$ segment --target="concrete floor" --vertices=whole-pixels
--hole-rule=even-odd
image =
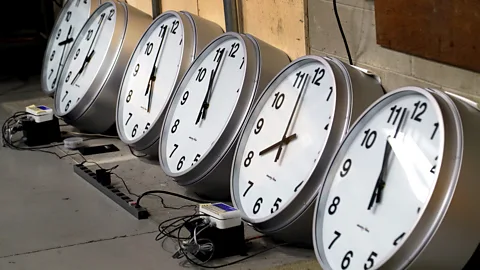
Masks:
[[[83,269],[99,270],[112,269],[120,270],[141,269],[182,269],[186,267],[194,268],[181,260],[176,260],[171,257],[175,249],[174,243],[167,241],[163,244],[155,241],[158,223],[168,218],[192,213],[192,209],[174,210],[164,209],[156,197],[146,198],[143,204],[153,216],[148,220],[139,221],[91,186],[73,172],[72,165],[81,161],[81,158],[73,156],[60,160],[55,156],[40,152],[18,151],[0,147],[0,238],[0,269],[10,270],[31,269],[68,270]],[[161,189],[182,193],[186,192],[165,176],[157,164],[139,159],[131,155],[127,148],[119,140],[111,139],[89,140],[89,144],[113,143],[122,151],[113,153],[87,157],[105,167],[120,165],[114,172],[124,179],[132,191],[137,194],[150,189]],[[285,247],[279,247],[251,259],[224,269],[320,269],[312,251]],[[38,80],[32,79],[26,83],[13,81],[0,83],[0,124],[14,112],[21,110],[27,105],[38,104],[52,105],[52,99],[46,97],[40,92]],[[258,239],[251,244],[250,254],[274,245],[269,239]],[[165,197],[165,202],[169,205],[181,206],[187,203],[181,199]],[[259,234],[247,227],[246,236],[254,236]],[[243,257],[235,257],[213,263],[226,263]],[[62,146],[51,150],[59,153],[66,153]],[[120,180],[113,177],[114,184],[121,188]]]

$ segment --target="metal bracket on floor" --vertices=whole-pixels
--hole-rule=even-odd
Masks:
[[[96,178],[96,173],[91,170],[87,167],[83,165],[78,164],[73,166],[74,168],[74,172],[85,180],[112,200],[127,211],[138,219],[144,219],[148,218],[149,214],[146,209],[135,204],[134,205],[135,201],[115,187],[111,185],[105,186],[98,182]]]

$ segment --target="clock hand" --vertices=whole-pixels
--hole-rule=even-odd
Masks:
[[[207,103],[208,95],[208,89],[210,89],[212,84],[213,84],[214,73],[215,73],[213,69],[211,72],[211,75],[209,79],[209,83],[207,88],[207,92],[202,103],[200,110],[197,116],[197,118],[195,124],[198,124],[203,115],[204,109],[205,111],[206,106],[208,106],[208,101]]]
[[[220,51],[216,67],[213,73],[212,72],[212,77],[208,87],[203,106],[202,117],[203,120],[207,119],[206,118],[206,114],[209,107],[211,97],[213,90],[213,85],[221,64],[223,59],[225,48],[224,48]]]
[[[77,80],[80,74],[83,72],[93,56],[95,51],[93,49],[92,51],[93,45],[94,45],[99,31],[101,26],[103,25],[104,17],[105,17],[105,13],[103,13],[99,21],[98,26],[91,43],[86,56],[79,71],[78,71],[76,75],[72,81],[71,85],[73,85]]]
[[[74,41],[74,39],[72,38],[68,38],[68,34],[67,37],[67,39],[58,43],[58,46],[63,46],[68,44]],[[70,31],[69,32],[70,34]]]
[[[160,55],[163,50],[163,45],[167,37],[167,32],[168,28],[167,26],[163,27],[162,25],[163,32],[161,38],[160,44],[154,62],[150,76],[145,96],[148,94],[149,95],[148,100],[147,108],[147,112],[150,112],[153,94],[153,90],[156,79],[156,73],[158,69],[158,62],[157,64]]]
[[[306,89],[308,85],[309,78],[309,74],[306,74],[304,82],[300,91],[298,95],[293,109],[288,122],[285,130],[281,140],[282,143],[280,145],[277,151],[277,153],[275,157],[274,162],[277,162],[279,158],[282,151],[283,145],[286,145],[285,140],[286,142],[286,136],[288,132],[293,121],[293,119],[296,113],[300,103],[301,98]]]
[[[382,167],[378,178],[371,196],[369,204],[367,210],[370,210],[373,206],[374,203],[380,203],[385,185],[385,180],[384,180],[386,173],[386,169],[391,152],[392,149],[389,140],[390,136],[387,137],[386,145],[382,162]],[[406,108],[404,108],[393,138],[396,138],[399,132],[405,118],[406,114]]]
[[[281,140],[275,143],[259,152],[260,157],[261,156],[273,150],[283,144],[287,145],[288,144],[292,141],[296,139],[297,138],[297,134],[295,133],[285,138],[285,140]]]
[[[65,42],[71,39],[73,40],[74,39],[70,38],[69,37],[72,31],[72,25],[70,25],[66,40],[63,41],[58,44],[59,46],[63,46],[61,57],[59,62],[59,66],[57,70],[56,75],[54,79],[54,85],[57,81],[58,77],[60,69],[61,69],[63,57],[66,49],[66,46],[64,45],[69,44]]]

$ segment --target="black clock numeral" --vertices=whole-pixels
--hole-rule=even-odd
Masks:
[[[315,74],[312,80],[312,83],[318,86],[320,86],[320,82],[323,78],[325,74],[325,69],[321,69],[319,66],[316,70],[315,68]]]
[[[257,121],[256,128],[254,130],[254,134],[259,134],[264,124],[264,120],[265,119],[261,118]]]
[[[142,133],[144,133],[149,130],[149,129],[151,125],[149,122],[147,122],[145,128],[144,127],[144,132]]]
[[[198,73],[196,79],[196,81],[200,82],[203,81],[203,80],[205,77],[207,70],[206,68],[201,67],[200,69],[199,67]]]
[[[372,252],[368,258],[366,263],[364,265],[364,270],[366,270],[371,269],[374,265],[375,264],[374,257],[375,259],[378,255],[377,253],[373,252]]]
[[[70,91],[65,91],[65,94],[62,99],[61,102],[63,102],[67,96],[69,92]]]
[[[93,29],[89,29],[87,33],[86,40],[88,41],[92,38],[94,31]]]
[[[134,113],[129,113],[129,116],[125,124],[126,125],[128,125],[129,120],[132,118],[133,114]]]
[[[218,62],[220,60],[220,56],[221,54],[223,55],[224,50],[225,52],[225,48],[217,48],[215,56],[213,60],[214,62]]]
[[[303,185],[304,181],[301,182],[295,187],[294,192],[297,192],[299,188]]]
[[[53,74],[54,70],[52,69],[50,69],[50,73],[48,77],[49,80]]]
[[[331,205],[330,205],[328,209],[328,213],[331,215],[335,214],[335,213],[337,210],[337,208],[341,200],[340,201],[340,197],[336,196],[333,200]]]
[[[173,34],[174,34],[178,33],[175,31],[177,30],[179,26],[179,22],[178,20],[174,20],[172,23],[172,27],[170,32]]]
[[[401,234],[394,240],[393,245],[396,246],[397,246],[400,240],[403,239],[404,235],[405,237],[405,232],[404,232]]]
[[[104,13],[102,13],[100,17],[101,17],[101,20],[99,20],[98,24],[102,24],[101,23],[103,20],[106,14]]]
[[[430,172],[430,173],[435,174],[436,172],[436,164],[434,164],[431,169]],[[437,161],[438,160],[438,156],[436,156],[434,160]]]
[[[244,166],[247,167],[249,167],[251,163],[251,161],[254,156],[254,152],[252,151],[250,151],[247,155],[247,157],[244,162]]]
[[[161,37],[163,36],[161,35],[165,34],[163,33],[167,31],[168,27],[169,26],[165,25],[162,24],[160,28],[159,35],[157,36]],[[180,43],[179,45],[181,45]]]
[[[397,120],[399,120],[399,117],[400,113],[403,109],[403,107],[400,107],[396,105],[395,105],[390,108],[391,112],[387,121],[387,123],[391,123],[392,125],[396,125]],[[393,121],[393,122],[390,121],[394,120]]]
[[[171,129],[171,133],[175,133],[177,131],[178,127],[179,123],[180,125],[180,120],[178,119],[176,120],[175,120],[174,124]]]
[[[433,140],[435,136],[439,126],[439,123],[437,122],[435,123],[434,124],[434,129],[433,131],[430,139]]]
[[[111,21],[113,16],[114,16],[115,12],[114,8],[113,10],[112,8],[110,11],[107,19],[110,21]]]
[[[343,163],[342,170],[340,173],[340,176],[343,177],[345,177],[348,173],[350,169],[352,164],[352,160],[350,159],[348,159]]]
[[[341,233],[337,231],[334,231],[335,236],[334,238],[328,247],[328,249],[332,249],[331,248],[333,245],[338,239],[339,237],[340,239]]]
[[[61,35],[62,29],[60,28],[57,33],[56,38],[57,41],[59,39]]]
[[[272,208],[271,209],[271,214],[276,213],[274,212],[278,211],[278,210],[280,206],[280,202],[281,204],[282,200],[281,198],[277,198]]]
[[[368,129],[364,131],[364,133],[365,135],[363,140],[362,141],[361,146],[365,146],[366,149],[370,149],[373,145],[374,144],[377,137],[377,132],[373,130],[369,129]]]
[[[53,61],[53,60],[55,56],[56,51],[54,50],[53,50],[49,60],[52,61]]]
[[[80,48],[78,48],[75,54],[74,59],[75,61],[77,59],[81,51]]]
[[[329,121],[329,122],[325,125],[324,130],[326,130],[326,132],[329,128],[330,121]],[[331,117],[330,115],[328,119],[330,120],[332,118]]]
[[[132,137],[135,137],[137,133],[138,125],[139,124],[135,124],[135,125],[132,130],[132,135],[131,133]]]
[[[242,69],[243,66],[245,61],[245,57],[242,57],[242,62],[239,68],[240,69]]]
[[[72,71],[69,71],[66,77],[65,82],[66,84],[68,82],[72,74]]]
[[[303,84],[303,80],[305,79],[306,73],[305,73],[301,71],[300,71],[296,73],[296,78],[294,82],[293,87],[295,87],[300,88]]]
[[[278,92],[273,96],[275,97],[273,102],[271,106],[278,110],[279,109],[280,109],[283,104],[285,97],[284,93]]]
[[[136,76],[138,73],[140,68],[140,64],[138,63],[135,67],[134,71],[133,76]]]
[[[68,111],[69,108],[71,104],[72,100],[69,100],[66,105],[64,110],[67,111]]]
[[[179,145],[178,144],[174,144],[174,148],[169,156],[170,159],[172,157],[174,153],[177,149]]]
[[[344,257],[341,263],[341,268],[343,269],[347,269],[349,267],[351,259],[352,259],[354,254],[353,251],[348,251]]]
[[[182,156],[178,162],[177,165],[177,170],[179,171],[183,166],[183,164],[185,160],[185,156]]]
[[[150,55],[153,50],[154,43],[153,42],[149,42],[146,44],[146,48],[145,53],[146,55]]]
[[[69,10],[66,15],[66,22],[69,22],[71,18],[72,14],[71,10],[70,12]]]
[[[54,89],[56,85],[57,79],[58,78],[55,78],[52,83],[51,88]]]
[[[186,102],[189,96],[189,91],[185,91],[185,92],[182,97],[182,99],[180,103],[182,105],[184,105]]]
[[[329,89],[329,93],[326,100],[328,102],[330,98],[333,91],[333,87],[330,87]]]
[[[129,103],[131,100],[133,94],[133,90],[129,90],[128,94],[126,98],[126,102]]]
[[[250,189],[253,187],[254,183],[250,181],[248,181],[248,183],[249,187],[247,188],[243,194],[243,197],[245,197]]]
[[[199,160],[201,156],[200,154],[196,154],[196,155],[191,165],[192,166],[199,161]]]
[[[263,203],[263,199],[261,196],[260,199],[259,197],[254,205],[253,209],[253,213],[256,214],[260,211],[261,205]]]
[[[236,42],[231,45],[231,49],[228,55],[229,57],[234,58],[235,58],[235,52],[236,54],[239,49],[240,45],[240,44]]]
[[[411,119],[415,120],[416,121],[420,122],[423,120],[420,118],[426,111],[427,107],[427,103],[425,102],[417,101],[414,105],[415,108],[412,114]],[[418,109],[418,114],[417,112]]]

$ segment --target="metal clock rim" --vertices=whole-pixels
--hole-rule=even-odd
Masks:
[[[50,96],[54,95],[58,87],[58,82],[56,87],[52,90],[48,90],[49,86],[45,78],[47,76],[44,73],[47,68],[48,62],[46,61],[48,58],[55,41],[55,37],[54,33],[57,32],[61,24],[61,20],[62,22],[65,17],[65,15],[68,11],[67,4],[70,9],[70,5],[73,5],[74,0],[69,0],[65,6],[64,6],[59,14],[56,19],[49,38],[48,39],[42,62],[41,87],[43,93]],[[90,0],[90,4],[89,17],[100,5],[102,0]],[[59,75],[64,70],[62,65],[59,69]],[[65,61],[67,60],[69,52],[65,56]],[[79,34],[83,27],[83,25],[80,29]]]
[[[391,262],[401,262],[405,265],[411,262],[419,253],[417,251],[424,248],[428,243],[427,239],[431,239],[436,228],[441,224],[440,220],[445,215],[446,209],[444,208],[439,212],[432,211],[428,216],[426,209],[417,222],[410,234],[401,247],[392,254],[382,266],[383,268]],[[329,269],[330,265],[325,258],[325,252],[321,236],[323,232],[317,232],[317,227],[321,226],[324,216],[323,209],[325,209],[326,196],[321,195],[329,191],[334,177],[330,173],[336,164],[335,160],[343,155],[350,142],[347,137],[338,148],[333,160],[328,169],[324,184],[319,192],[315,204],[312,234],[315,254],[321,266],[325,269]],[[445,98],[437,97],[438,94],[421,87],[407,86],[395,90],[388,93],[381,97],[371,105],[360,115],[352,126],[347,136],[351,137],[351,131],[354,131],[357,126],[368,120],[365,116],[383,108],[385,103],[398,97],[406,96],[413,92],[414,94],[423,96],[429,100],[435,107],[436,113],[439,117],[445,132],[445,114],[441,107],[440,102],[449,103]],[[454,143],[448,143],[446,136],[442,138],[443,153],[439,160],[437,168],[439,169],[436,185],[431,196],[435,195],[437,187],[441,181],[448,182],[447,178],[451,175],[459,173],[459,160],[455,160],[455,164],[446,165],[442,163],[447,152],[455,148],[458,144],[462,145],[463,141],[457,130],[457,134],[448,140]],[[425,228],[428,224],[433,225],[427,230],[428,234],[422,236],[420,240],[412,240],[414,234],[419,232],[419,227],[423,225]],[[458,111],[451,111],[452,117],[453,125],[460,125]],[[454,193],[445,192],[445,200],[450,201]],[[402,252],[411,255],[407,258],[399,258]],[[432,199],[430,198],[426,208],[432,208]],[[452,109],[452,105],[448,103],[447,108]],[[416,250],[411,253],[405,250]],[[406,259],[409,259],[406,263]]]
[[[231,171],[231,177],[230,186],[232,202],[237,209],[241,210],[242,217],[245,221],[260,227],[262,227],[262,231],[272,223],[276,223],[276,231],[286,227],[297,219],[315,202],[317,191],[321,184],[322,180],[317,177],[322,174],[318,164],[327,162],[329,158],[326,158],[324,154],[328,152],[329,144],[333,142],[335,136],[343,136],[338,134],[332,134],[332,129],[329,129],[327,139],[324,144],[323,150],[315,164],[310,171],[308,179],[305,185],[296,196],[289,199],[283,209],[266,217],[258,219],[252,219],[246,216],[240,201],[240,191],[237,190],[238,180],[238,175],[235,171],[240,161],[237,159],[238,151],[244,147],[246,143],[246,133],[252,129],[254,124],[251,120],[258,115],[263,106],[267,101],[265,97],[275,90],[278,85],[289,75],[289,72],[309,63],[316,62],[321,63],[324,68],[328,70],[333,77],[333,86],[335,90],[335,102],[332,108],[332,116],[331,125],[342,120],[342,117],[336,116],[335,112],[340,107],[350,107],[346,113],[350,117],[351,103],[351,93],[352,89],[349,80],[348,72],[342,69],[341,79],[345,78],[345,85],[338,81],[339,73],[334,69],[329,61],[323,57],[312,55],[309,55],[298,58],[285,67],[270,81],[254,106],[246,119],[247,123],[239,135],[239,141],[236,149],[234,153],[233,165]],[[345,97],[340,94],[341,91],[347,93]],[[317,187],[314,189],[308,188],[312,186]],[[280,225],[278,220],[282,221]],[[296,202],[301,200],[303,202]],[[333,64],[339,65],[334,62]]]
[[[182,22],[182,24],[184,31],[182,56],[179,68],[177,72],[177,77],[182,65],[185,66],[187,58],[194,58],[196,47],[196,35],[197,33],[196,26],[192,18],[188,12],[166,11],[153,20],[150,25],[140,38],[127,64],[119,90],[117,98],[115,117],[117,124],[117,131],[118,135],[123,142],[133,146],[139,145],[139,151],[147,149],[159,141],[159,134],[150,134],[150,130],[155,130],[155,126],[162,126],[161,120],[161,116],[168,107],[168,102],[166,102],[152,124],[152,128],[144,134],[133,140],[128,140],[124,134],[123,130],[118,127],[118,114],[120,106],[120,100],[126,76],[133,59],[136,53],[137,49],[139,49],[143,39],[147,36],[152,28],[157,28],[159,21],[167,19],[171,16],[175,17]],[[170,90],[172,95],[179,82]],[[187,40],[190,36],[194,37],[193,40]],[[188,20],[190,24],[186,24],[184,20]],[[150,141],[143,144],[141,143],[146,140]],[[181,16],[185,16],[185,18]]]
[[[106,53],[105,59],[109,59],[110,63],[106,64],[104,60],[97,74],[105,74],[102,78],[96,77],[85,93],[71,111],[64,113],[58,110],[58,106],[60,105],[58,91],[56,92],[54,104],[55,104],[54,109],[56,115],[65,119],[68,121],[74,121],[82,117],[90,108],[102,91],[109,78],[118,59],[120,51],[122,49],[128,22],[128,8],[124,2],[116,1],[108,1],[99,6],[90,17],[89,20],[98,12],[99,13],[103,12],[102,6],[114,6],[117,14],[115,28],[111,39],[111,43]],[[78,42],[81,42],[80,36],[87,27],[87,23],[85,23],[72,47],[73,49]],[[71,55],[73,55],[73,51],[71,50],[67,57],[67,59],[64,66],[67,66],[67,62],[71,63]],[[62,85],[64,84],[64,79],[66,71],[67,70],[63,69],[60,77]],[[110,53],[114,57],[108,57]],[[95,89],[94,93],[91,92]]]
[[[177,183],[181,185],[191,185],[200,181],[212,171],[222,161],[237,139],[236,135],[225,138],[232,134],[226,132],[235,118],[243,120],[236,125],[235,132],[231,131],[230,133],[237,134],[243,125],[249,107],[253,102],[257,90],[260,72],[261,61],[259,47],[255,39],[248,35],[231,32],[226,32],[213,40],[207,45],[192,63],[175,90],[174,94],[167,110],[167,114],[163,123],[160,136],[159,153],[159,159],[162,170],[169,176],[176,179]],[[166,142],[165,137],[169,134],[165,132],[167,124],[171,122],[172,115],[170,114],[172,108],[177,105],[176,102],[181,98],[178,94],[183,85],[187,83],[191,76],[187,76],[191,70],[196,70],[203,60],[202,55],[207,56],[211,49],[227,39],[235,38],[239,42],[243,43],[245,50],[245,72],[242,83],[240,94],[236,105],[232,112],[228,122],[215,144],[207,150],[207,155],[196,164],[185,171],[181,173],[174,173],[169,170],[165,157],[166,147]],[[239,108],[241,99],[247,100],[243,108]],[[198,164],[207,164],[211,165],[206,168]],[[219,141],[224,141],[224,147],[221,147]],[[253,90],[247,93],[244,89]],[[253,50],[253,54],[248,52]]]

